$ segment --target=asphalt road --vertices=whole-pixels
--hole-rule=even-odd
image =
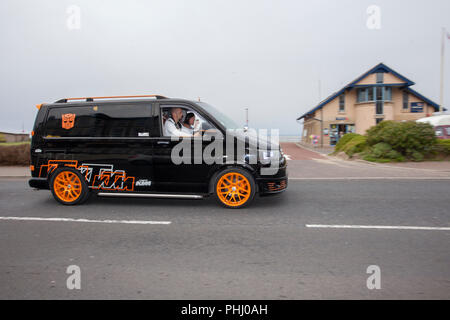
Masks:
[[[95,220],[116,220],[122,223],[88,223],[64,221],[46,221],[0,220],[0,299],[94,299],[98,298],[137,299],[430,299],[450,299],[450,230],[427,230],[310,228],[311,224],[334,225],[450,227],[449,192],[450,182],[443,180],[421,180],[291,181],[288,190],[279,196],[256,198],[252,206],[243,210],[228,210],[220,207],[212,200],[105,199],[93,197],[83,206],[69,207],[58,205],[47,191],[35,191],[27,187],[25,179],[0,179],[0,217],[81,218]],[[81,290],[68,290],[66,285],[68,265],[78,265],[81,271]],[[366,285],[368,265],[378,265],[381,271],[381,289],[369,290]],[[171,224],[125,224],[129,220],[167,222]]]

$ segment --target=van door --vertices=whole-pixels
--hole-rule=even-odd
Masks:
[[[158,115],[160,118],[158,122],[160,127],[155,136],[153,147],[153,162],[155,185],[156,190],[166,192],[199,193],[204,193],[208,192],[209,175],[213,166],[205,163],[201,156],[196,158],[195,155],[195,148],[203,153],[204,148],[211,142],[203,141],[201,136],[188,138],[182,137],[174,141],[170,136],[164,136],[163,129],[170,108],[176,107],[180,107],[186,110],[192,111],[192,107],[185,105],[156,103],[157,107],[155,109],[160,110]],[[172,151],[183,140],[191,145],[190,157],[190,163],[186,163],[176,164],[172,158]],[[200,114],[194,111],[198,116]]]
[[[152,112],[152,102],[138,102],[132,103],[104,103],[66,107],[51,108],[48,114],[46,126],[45,141],[43,150],[49,162],[47,167],[65,165],[74,166],[85,175],[89,185],[92,189],[102,191],[147,191],[152,190],[153,173],[152,160],[152,148],[151,131],[153,127],[154,120]]]

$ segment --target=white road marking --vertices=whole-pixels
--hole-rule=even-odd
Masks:
[[[450,231],[450,227],[434,227],[412,226],[385,226],[377,225],[379,226],[373,225],[331,225],[311,224],[307,224],[306,227],[311,228],[340,228],[347,229],[345,228],[352,229],[381,229],[414,230],[441,230]]]
[[[96,220],[84,219],[62,218],[52,218],[30,217],[0,217],[0,220],[26,221],[62,222],[71,222],[92,223],[96,223],[119,224],[133,224],[150,225],[154,225],[158,224],[165,225],[171,224],[171,221],[157,221],[135,220]]]

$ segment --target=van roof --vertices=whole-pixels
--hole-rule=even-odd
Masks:
[[[153,102],[162,100],[166,103],[197,103],[192,100],[183,99],[179,98],[168,98],[166,97],[153,99],[149,97],[133,96],[124,96],[122,97],[101,97],[69,99],[61,99],[56,101],[52,103],[46,103],[42,105],[48,105],[61,107],[86,105],[87,104],[92,105],[92,103],[99,104],[124,103],[143,102]]]
[[[113,99],[134,98],[150,98],[150,97],[158,99],[167,99],[167,97],[161,95],[153,94],[148,94],[146,95],[136,95],[116,96],[107,96],[87,97],[86,97],[64,98],[56,101],[56,103],[66,103],[69,101],[81,101],[83,100],[87,102],[93,102],[94,100],[105,99]]]

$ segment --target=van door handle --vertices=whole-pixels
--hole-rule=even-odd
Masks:
[[[163,144],[167,145],[171,142],[167,141],[157,141],[157,144],[161,144],[159,145]]]

